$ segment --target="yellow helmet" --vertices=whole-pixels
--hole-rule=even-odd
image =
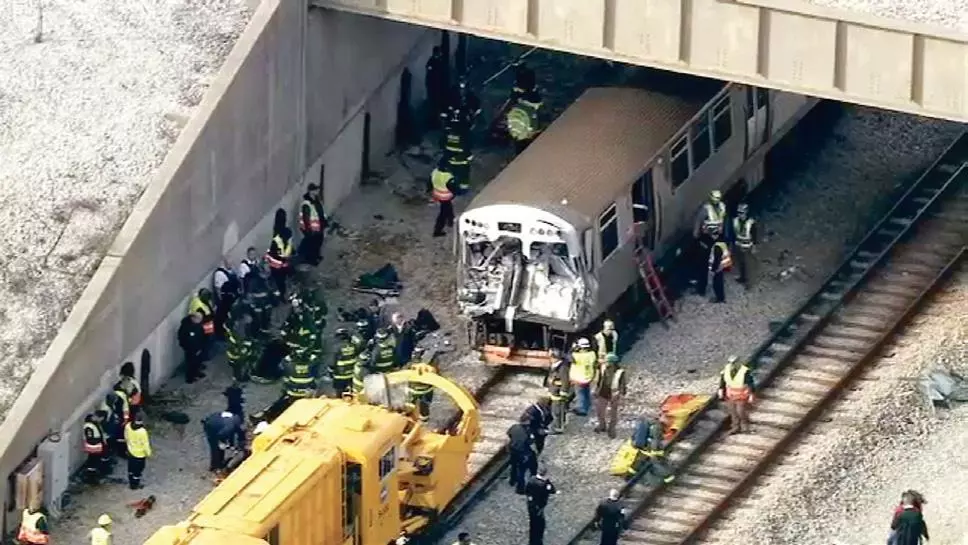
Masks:
[[[111,518],[108,514],[101,514],[97,521],[98,525],[103,526],[109,525],[113,522]]]

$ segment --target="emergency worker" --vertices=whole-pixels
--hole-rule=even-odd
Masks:
[[[425,66],[425,86],[428,121],[431,127],[439,127],[439,117],[445,104],[448,84],[446,67],[447,61],[440,46],[435,46]]]
[[[189,307],[189,314],[198,312],[202,317],[202,329],[209,343],[215,334],[214,309],[214,303],[212,297],[212,292],[206,288],[201,288],[195,296],[190,300]]]
[[[545,380],[545,384],[551,404],[552,422],[548,433],[555,434],[564,433],[567,409],[570,399],[569,365],[567,359],[556,349],[552,349],[551,354],[552,362]]]
[[[22,518],[16,540],[22,544],[31,545],[48,545],[50,538],[49,531],[49,527],[46,515],[42,513],[39,506],[31,505],[22,512]]]
[[[370,373],[369,364],[370,366],[371,355],[369,349],[365,348],[358,356],[354,368],[352,383],[353,393],[358,396],[364,393],[364,388],[365,384],[364,379]]]
[[[394,370],[396,362],[396,346],[393,338],[386,329],[381,328],[376,333],[374,340],[374,346],[372,350],[372,360],[370,367],[373,373],[388,373]]]
[[[719,241],[713,244],[708,260],[708,273],[712,278],[712,285],[714,296],[713,301],[717,303],[725,303],[724,273],[732,269],[732,258],[728,246],[725,242]],[[706,285],[702,285],[702,292],[704,295]]]
[[[757,241],[757,225],[754,219],[749,217],[749,206],[745,203],[740,203],[737,208],[737,217],[732,220],[732,256],[737,267],[737,281],[748,288],[750,284],[754,262],[755,249]]]
[[[202,426],[210,452],[209,472],[216,472],[224,469],[226,460],[226,450],[231,446],[242,449],[245,445],[245,436],[244,423],[241,417],[228,411],[223,411],[210,414],[202,420]]]
[[[205,352],[208,341],[202,326],[203,318],[201,312],[194,312],[182,319],[177,334],[178,342],[184,353],[185,367],[185,381],[190,384],[201,378],[205,378],[204,369]]]
[[[433,234],[435,238],[445,236],[444,227],[453,227],[454,219],[453,199],[455,191],[457,190],[455,178],[446,159],[442,158],[431,174],[432,198],[439,206],[438,214],[435,221]]]
[[[461,78],[456,86],[451,90],[448,107],[441,115],[445,120],[455,119],[464,124],[469,132],[482,110],[480,100],[470,89],[465,78]]]
[[[293,400],[313,397],[316,393],[316,385],[315,368],[317,361],[317,357],[314,353],[310,355],[290,355],[286,357],[286,376],[284,382],[284,389],[285,396]]]
[[[90,534],[90,541],[91,545],[113,545],[112,526],[113,521],[110,516],[106,514],[99,515],[97,522],[98,526],[91,530]]]
[[[537,92],[537,81],[535,72],[524,63],[518,62],[515,68],[515,78],[514,85],[511,91],[509,99],[509,104],[514,104],[520,99],[529,94]]]
[[[749,406],[754,400],[754,391],[755,385],[752,371],[746,363],[739,363],[737,356],[730,356],[722,371],[718,394],[720,399],[725,400],[730,418],[730,434],[734,434],[749,431],[749,421],[748,410]]]
[[[247,278],[247,293],[246,298],[249,312],[252,318],[247,336],[251,338],[260,338],[265,339],[269,337],[271,326],[271,319],[274,303],[269,281],[269,274],[266,266],[261,264],[254,268]]]
[[[697,285],[697,292],[700,296],[705,294],[705,287],[708,280],[708,258],[714,243],[721,239],[726,221],[726,208],[722,200],[722,192],[714,189],[710,194],[709,198],[697,215],[693,229],[693,234],[695,241],[693,264],[694,277],[691,281]]]
[[[230,328],[226,330],[226,335],[228,343],[226,350],[226,357],[233,371],[233,376],[236,381],[245,382],[249,380],[252,370],[255,364],[255,350],[252,342]]]
[[[292,231],[287,227],[282,227],[277,235],[272,238],[269,248],[265,256],[267,262],[270,268],[270,276],[275,285],[275,296],[285,299],[287,292],[287,279],[291,272],[291,260],[293,252],[292,241]]]
[[[611,489],[607,498],[598,505],[593,521],[593,525],[601,531],[600,545],[617,545],[620,533],[625,525],[626,510],[621,506],[620,499],[620,495],[618,489]]]
[[[105,414],[102,425],[102,429],[107,436],[108,443],[113,453],[122,458],[126,457],[127,449],[124,439],[124,428],[126,423],[124,419],[123,409],[120,401],[116,393],[112,391],[105,395],[105,399],[101,406],[101,412]]]
[[[618,342],[619,337],[613,320],[607,319],[604,320],[602,330],[595,335],[595,343],[599,361],[604,362],[608,354],[617,354]]]
[[[128,361],[123,364],[120,370],[119,377],[119,381],[113,386],[113,390],[122,392],[128,401],[131,411],[136,411],[141,409],[143,401],[139,382],[135,377],[135,370],[133,362]]]
[[[372,336],[370,332],[370,323],[366,320],[357,320],[354,325],[355,331],[350,338],[351,342],[356,346],[358,353],[369,346]]]
[[[673,472],[665,462],[664,435],[663,426],[658,419],[642,416],[637,423],[631,439],[632,446],[636,451],[636,456],[630,467],[629,478],[643,471],[647,471],[649,477],[654,477],[667,483],[675,479]]]
[[[416,406],[422,422],[426,422],[429,420],[430,410],[433,398],[433,386],[426,384],[413,382],[409,384],[409,397],[411,402]],[[408,366],[412,370],[422,374],[425,373],[438,373],[439,371],[436,365],[433,361],[423,361],[425,350],[421,347],[416,347],[413,352],[412,359]]]
[[[508,134],[513,142],[516,154],[520,154],[533,140],[538,135],[539,113],[542,107],[542,99],[536,90],[526,93],[512,104],[505,115],[505,120]]]
[[[249,293],[249,288],[250,274],[253,274],[259,265],[259,261],[255,247],[248,247],[246,251],[246,257],[240,260],[236,273],[238,278],[242,285],[242,291],[243,295]]]
[[[610,438],[615,438],[617,421],[618,409],[621,399],[626,395],[626,382],[625,371],[619,367],[619,358],[614,354],[607,354],[605,362],[598,365],[595,376],[595,405],[598,423],[594,431],[597,433],[606,432]]]
[[[577,342],[571,356],[571,364],[569,370],[569,379],[578,401],[578,407],[573,411],[580,416],[586,416],[591,408],[591,384],[594,378],[597,355],[592,349],[590,342],[587,338],[580,338]]]
[[[337,398],[342,396],[345,393],[351,393],[354,368],[359,351],[358,347],[352,340],[348,331],[344,328],[338,328],[335,333],[338,344],[331,368],[331,373],[334,390]]]
[[[149,435],[140,415],[131,422],[127,424],[124,430],[124,436],[127,447],[129,489],[135,490],[143,488],[142,479],[147,460],[152,454]]]
[[[546,527],[545,509],[551,496],[558,493],[556,488],[547,476],[547,467],[540,466],[534,476],[529,479],[525,487],[525,493],[527,497],[527,504],[529,519],[529,545],[543,545],[544,532]]]
[[[113,400],[114,405],[111,407],[121,418],[122,422],[126,424],[131,421],[133,417],[129,400],[124,391],[117,387],[116,387],[111,392],[116,396]]]
[[[454,177],[456,185],[456,195],[465,195],[470,189],[470,168],[473,156],[469,151],[465,150],[454,152],[446,152],[445,155],[450,171]]]
[[[509,439],[508,450],[510,461],[509,484],[521,495],[525,494],[526,476],[526,471],[533,475],[537,472],[537,456],[533,448],[533,437],[528,429],[529,419],[528,415],[522,414],[518,422],[510,426],[506,433]]]
[[[299,226],[303,237],[300,243],[299,254],[306,263],[316,266],[321,262],[321,250],[324,239],[324,230],[327,224],[322,204],[319,185],[312,183],[308,185],[307,191],[304,195],[300,208],[300,222]]]
[[[549,428],[553,421],[551,410],[551,399],[547,396],[542,396],[525,410],[523,416],[527,418],[527,428],[532,437],[536,453],[540,456],[544,449]]]
[[[85,418],[83,426],[83,449],[87,456],[84,466],[84,480],[90,484],[98,484],[101,478],[109,474],[111,467],[111,459],[106,435],[102,427],[102,423],[105,412],[100,410],[92,414],[88,414]]]

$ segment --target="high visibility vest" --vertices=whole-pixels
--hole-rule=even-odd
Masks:
[[[596,353],[590,350],[585,350],[572,353],[573,362],[569,370],[569,378],[572,383],[583,385],[587,385],[593,380],[597,361],[597,357]]]
[[[552,364],[547,380],[547,388],[549,396],[552,401],[563,401],[568,396],[565,395],[565,385],[562,381],[560,370],[561,361],[560,360]]]
[[[506,115],[506,124],[509,135],[514,139],[520,141],[524,141],[532,139],[536,135],[537,116],[541,103],[535,103],[520,98],[508,111]]]
[[[445,150],[456,153],[463,153],[466,151],[465,147],[466,147],[463,134],[466,129],[463,127],[458,128],[456,127],[448,127],[445,140]]]
[[[395,362],[395,343],[389,340],[379,343],[376,349],[377,353],[374,362],[375,372],[387,372],[391,370]]]
[[[301,207],[308,207],[310,212],[308,219],[302,212],[300,217],[301,227],[304,232],[321,232],[321,220],[316,207],[313,201],[306,199],[302,201]]]
[[[104,453],[104,437],[103,432],[98,425],[92,422],[85,422],[83,426],[84,434],[84,439],[83,449],[85,453],[98,455]],[[91,434],[91,438],[88,440],[88,430]]]
[[[315,383],[315,378],[312,372],[312,364],[302,360],[295,362],[292,361],[291,357],[287,357],[288,363],[288,371],[286,379],[287,384],[300,391],[307,389]]]
[[[746,383],[746,379],[750,369],[746,364],[741,364],[738,369],[734,369],[734,364],[727,364],[722,371],[722,376],[726,386],[725,396],[727,400],[747,401],[751,393],[749,388]]]
[[[707,202],[704,206],[706,216],[702,224],[703,231],[709,234],[722,232],[723,225],[726,213],[726,209],[724,204],[721,202],[716,205]]]
[[[120,416],[125,424],[131,421],[130,404],[126,393],[122,390],[115,389],[114,392],[118,397],[121,401],[122,408],[122,412]]]
[[[332,378],[337,379],[344,380],[352,378],[357,356],[357,347],[350,341],[346,341],[341,344],[338,355],[332,370]]]
[[[599,332],[595,337],[599,358],[603,359],[609,354],[615,354],[618,340],[618,332],[613,330],[613,331],[607,333],[604,331]]]
[[[265,258],[271,268],[276,269],[284,268],[288,265],[288,261],[292,254],[293,250],[291,240],[285,242],[281,236],[282,235],[276,235],[272,240],[279,252],[279,259],[273,256],[270,247],[270,251],[266,253]]]
[[[432,197],[435,202],[445,202],[450,201],[455,197],[447,185],[454,177],[450,172],[444,171],[436,168],[432,173],[431,177],[432,187]]]
[[[364,353],[359,355],[355,364],[354,369],[352,382],[354,394],[362,394],[364,390],[364,379],[367,374],[366,366],[368,362],[366,360],[368,355]]]
[[[193,313],[197,312],[201,314],[203,318],[202,326],[205,334],[210,335],[214,333],[214,326],[212,308],[196,294],[190,301],[189,312]]]
[[[410,393],[414,396],[422,396],[428,394],[433,390],[433,386],[426,384],[413,382],[409,384]],[[410,369],[421,373],[437,373],[437,370],[430,364],[421,361],[410,363]]]
[[[719,247],[722,253],[719,265],[719,269],[711,272],[716,273],[722,271],[731,269],[732,265],[732,259],[727,245],[723,242],[716,242],[710,252],[709,263],[710,268],[714,265],[715,248]]]
[[[151,456],[152,452],[149,437],[146,428],[134,429],[130,423],[125,426],[124,435],[129,455],[135,458],[147,458]]]
[[[112,545],[112,534],[103,527],[97,527],[92,530],[90,534],[91,538],[91,545]]]
[[[612,380],[610,385],[610,389],[612,396],[620,395],[620,391],[621,381],[624,375],[624,369],[617,369],[613,374]]]
[[[142,401],[142,397],[138,383],[133,377],[122,376],[114,390],[120,390],[125,393],[130,405],[140,406]]]
[[[736,218],[733,221],[733,227],[736,239],[736,246],[742,249],[747,249],[752,248],[753,244],[752,233],[752,229],[754,224],[754,220],[750,218],[743,220]]]
[[[40,521],[45,520],[44,514],[39,512],[31,513],[28,509],[24,509],[22,516],[22,521],[19,529],[17,538],[19,542],[35,545],[46,545],[49,541],[49,536],[39,530]]]

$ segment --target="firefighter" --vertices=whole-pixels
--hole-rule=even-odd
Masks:
[[[448,107],[441,115],[445,120],[452,119],[457,119],[467,127],[467,131],[469,132],[482,111],[480,99],[469,89],[466,79],[461,78],[454,89],[451,90]]]
[[[356,321],[354,325],[355,331],[350,338],[351,342],[356,346],[358,353],[368,347],[372,338],[370,332],[370,323],[366,320],[361,319]]]
[[[152,454],[149,435],[139,414],[132,422],[127,424],[124,430],[124,436],[127,447],[129,489],[135,490],[143,488],[142,477],[146,465],[146,461]]]
[[[738,363],[737,356],[730,356],[721,373],[718,395],[720,399],[725,400],[730,419],[730,434],[734,434],[749,431],[749,423],[748,410],[749,404],[754,402],[754,391],[755,385],[752,371],[746,363]]]
[[[428,122],[432,128],[439,126],[439,118],[444,106],[448,86],[446,68],[447,60],[440,46],[435,46],[425,66],[425,86]]]
[[[516,153],[520,154],[538,134],[539,113],[542,106],[542,99],[535,89],[516,100],[510,107],[505,115],[505,121],[508,134],[513,141]]]
[[[201,326],[204,334],[204,347],[203,360],[209,359],[210,355],[211,346],[214,340],[215,332],[214,311],[215,309],[211,291],[206,288],[201,288],[195,296],[190,300],[189,307],[189,314],[198,313],[202,316]]]
[[[712,278],[712,285],[714,296],[714,302],[719,303],[725,303],[724,273],[732,269],[732,260],[728,245],[725,242],[719,241],[714,243],[709,254],[708,263],[708,273]],[[701,294],[705,294],[705,282],[701,286]]]
[[[335,333],[335,337],[339,343],[331,367],[331,373],[333,386],[337,398],[346,393],[352,393],[352,385],[353,373],[360,346],[354,343],[348,331],[343,328],[338,328]]]
[[[386,329],[380,328],[376,333],[374,340],[374,346],[372,352],[372,361],[370,367],[373,373],[388,373],[394,370],[396,362],[396,348],[394,339]]]
[[[138,381],[135,377],[135,371],[133,362],[124,362],[120,370],[119,377],[119,381],[114,385],[113,390],[123,392],[133,412],[141,409],[143,400],[140,385]]]
[[[597,433],[606,432],[610,438],[615,438],[618,408],[621,400],[626,394],[626,382],[625,371],[619,367],[619,358],[614,354],[608,354],[604,363],[599,364],[595,376],[595,406],[598,423],[594,431]]]
[[[543,465],[528,481],[525,487],[525,493],[527,497],[527,504],[529,519],[529,545],[543,545],[544,532],[546,527],[545,509],[551,496],[558,493],[556,488],[547,476],[547,470]]]
[[[83,426],[83,449],[87,456],[84,466],[84,479],[89,484],[98,484],[101,478],[111,473],[110,455],[107,438],[102,426],[103,419],[106,413],[100,410],[92,414],[88,414],[85,418]]]
[[[286,374],[284,382],[284,392],[285,396],[293,400],[316,396],[316,384],[315,369],[317,362],[317,356],[314,354],[308,354],[294,354],[286,357]]]
[[[737,267],[737,281],[748,288],[750,284],[754,263],[755,247],[757,240],[757,226],[755,220],[748,216],[749,206],[745,203],[740,203],[737,208],[737,216],[732,221],[732,255]]]
[[[227,329],[226,332],[228,343],[226,350],[226,357],[233,371],[233,376],[236,381],[241,382],[247,382],[250,378],[251,373],[255,363],[255,350],[252,342],[234,331],[233,329]]]
[[[454,219],[453,199],[456,188],[456,182],[446,158],[442,158],[431,174],[432,199],[439,204],[438,214],[435,221],[433,234],[435,238],[445,236],[444,227],[453,227]]]
[[[287,321],[285,328],[285,340],[289,355],[316,355],[317,351],[316,348],[317,344],[315,335],[301,312],[294,310]]]
[[[269,282],[269,273],[263,263],[254,268],[247,278],[247,290],[246,294],[248,309],[252,319],[248,333],[249,338],[259,338],[266,339],[270,335],[272,312],[274,304],[272,292]]]
[[[515,69],[515,81],[509,99],[508,104],[514,104],[519,99],[529,94],[537,92],[537,82],[535,72],[524,63],[518,62]]]
[[[450,172],[453,174],[457,188],[456,195],[465,195],[470,189],[470,167],[473,156],[468,150],[461,150],[459,151],[446,151],[445,155]]]
[[[608,354],[617,354],[618,342],[619,337],[615,328],[615,324],[613,320],[608,319],[604,320],[602,330],[595,335],[595,341],[599,362],[604,362]]]
[[[608,498],[604,500],[598,505],[593,522],[593,526],[601,530],[601,534],[600,545],[617,545],[619,535],[625,524],[626,510],[621,506],[620,499],[620,495],[618,489],[610,489]]]
[[[591,344],[587,338],[581,338],[577,341],[571,356],[571,364],[569,370],[569,379],[578,401],[578,407],[573,411],[580,416],[586,416],[591,408],[591,384],[594,378],[595,368],[597,361],[597,355],[592,349]]]
[[[357,358],[354,368],[352,383],[353,393],[358,396],[364,393],[365,378],[370,372],[369,368],[371,356],[370,352],[368,348],[364,348],[360,353]]]
[[[718,189],[710,192],[708,201],[703,206],[697,215],[693,229],[693,235],[695,242],[693,253],[693,264],[694,278],[690,281],[697,286],[697,292],[700,296],[705,294],[705,286],[708,279],[708,266],[707,259],[714,243],[722,237],[726,218],[726,208],[722,200],[722,193]]]
[[[91,545],[113,545],[112,526],[113,521],[109,515],[105,514],[101,514],[97,520],[98,526],[89,533]]]
[[[324,239],[324,232],[327,222],[321,201],[320,186],[314,183],[310,183],[304,196],[300,208],[300,230],[303,236],[299,249],[299,254],[304,262],[316,266],[321,262],[321,250]]]
[[[420,383],[409,383],[409,394],[410,402],[416,406],[422,422],[426,422],[429,420],[430,410],[433,398],[433,387],[429,385]],[[433,361],[428,362],[423,360],[425,352],[424,348],[420,347],[416,347],[413,352],[411,361],[408,366],[411,369],[420,373],[439,373],[438,369]]]
[[[287,290],[286,287],[287,279],[291,271],[291,260],[293,252],[292,241],[292,231],[287,227],[282,227],[277,235],[272,238],[269,248],[265,256],[270,268],[270,276],[275,285],[275,296],[285,299]]]
[[[41,512],[40,508],[32,504],[23,511],[21,523],[17,536],[17,541],[25,545],[47,545],[50,539],[48,522],[45,514]]]
[[[552,349],[551,354],[552,363],[545,379],[545,385],[548,391],[548,396],[551,401],[551,408],[552,422],[548,433],[559,434],[564,432],[567,409],[570,399],[569,367],[568,362],[557,349]]]
[[[551,399],[547,396],[542,396],[525,410],[523,414],[527,419],[527,427],[532,437],[536,453],[540,456],[543,452],[550,425],[554,422],[551,412]]]

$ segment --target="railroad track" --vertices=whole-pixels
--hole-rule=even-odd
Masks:
[[[866,366],[876,359],[883,347],[960,264],[968,241],[968,131],[955,142],[896,204],[813,296],[791,315],[749,359],[757,378],[757,400],[750,413],[753,432],[731,436],[727,429],[728,418],[721,402],[714,399],[693,419],[689,430],[667,448],[667,461],[675,468],[676,480],[671,483],[651,484],[644,479],[631,480],[622,490],[622,501],[628,513],[629,525],[620,540],[623,544],[676,545],[696,542],[725,511],[748,491],[751,486]],[[599,537],[589,522],[568,544],[597,543]]]

